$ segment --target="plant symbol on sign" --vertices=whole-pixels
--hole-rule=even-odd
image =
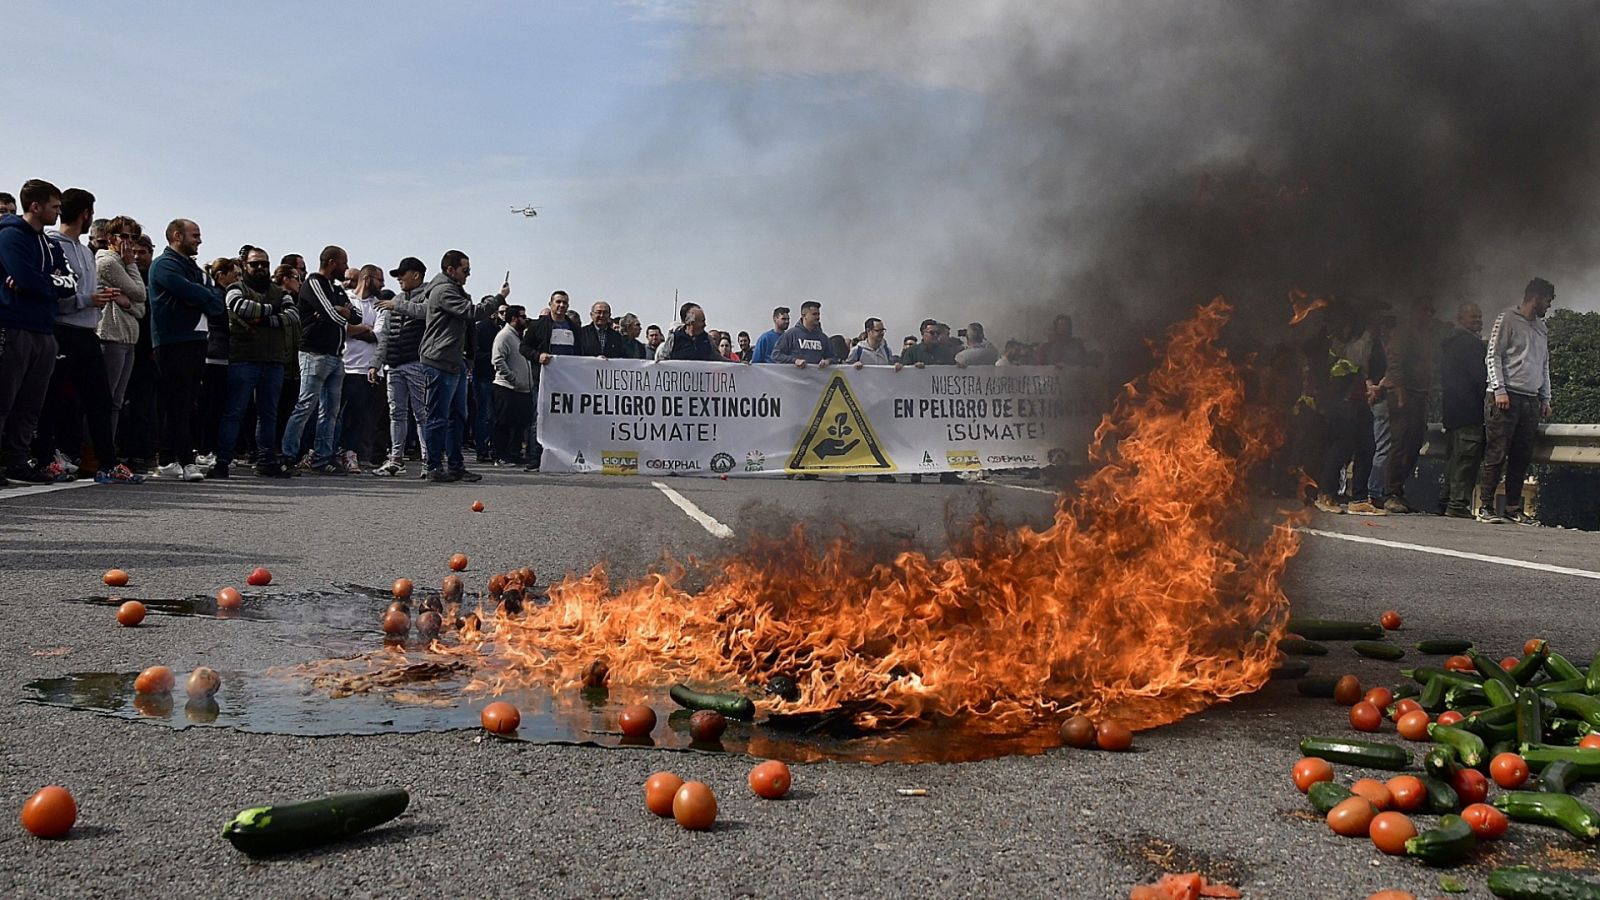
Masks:
[[[847,424],[848,416],[844,411],[834,415],[834,424],[827,427],[828,437],[818,441],[813,451],[819,459],[846,455],[860,443],[860,439],[852,439],[847,443],[843,440],[852,434],[854,429]]]

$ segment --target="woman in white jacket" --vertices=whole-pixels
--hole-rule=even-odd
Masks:
[[[120,215],[109,222],[108,229],[109,248],[98,251],[95,258],[98,284],[118,289],[129,302],[105,305],[96,332],[100,340],[112,399],[112,431],[114,435],[135,360],[135,348],[139,334],[139,320],[145,316],[147,305],[146,286],[134,261],[142,228],[134,219]]]

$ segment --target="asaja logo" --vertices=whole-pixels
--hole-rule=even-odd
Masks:
[[[735,462],[734,458],[730,454],[719,452],[713,456],[710,462],[710,468],[712,472],[719,474],[726,473],[733,469]]]
[[[750,450],[745,455],[745,472],[762,472],[765,468],[765,456],[762,450]]]
[[[639,470],[639,454],[635,451],[609,450],[601,452],[602,475],[637,475]]]
[[[973,470],[983,468],[979,454],[973,451],[946,451],[945,455],[949,468],[956,470]]]
[[[930,452],[925,450],[920,461],[920,467],[925,468],[934,468],[936,464]]]
[[[581,450],[576,453],[574,460],[574,466],[581,469],[587,469],[589,467],[584,454]]]

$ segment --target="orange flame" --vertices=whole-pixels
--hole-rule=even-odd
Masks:
[[[603,565],[550,586],[549,603],[512,614],[499,610],[453,643],[434,642],[433,651],[472,661],[479,669],[472,688],[492,693],[537,684],[560,690],[577,687],[586,668],[603,661],[614,689],[641,689],[684,680],[742,690],[782,673],[798,683],[798,700],[760,700],[764,711],[790,713],[843,709],[863,728],[895,727],[919,720],[954,719],[1000,734],[1064,714],[1115,715],[1134,728],[1155,727],[1264,685],[1273,667],[1289,606],[1279,580],[1299,541],[1286,521],[1266,527],[1252,518],[1244,475],[1271,451],[1277,434],[1265,414],[1246,402],[1239,370],[1215,342],[1231,310],[1219,297],[1173,331],[1153,373],[1127,387],[1097,430],[1090,454],[1102,466],[1058,503],[1053,524],[1043,529],[977,523],[961,550],[932,556],[909,549],[877,560],[850,535],[818,544],[799,526],[788,537],[757,539],[742,553],[695,569],[710,582],[697,591],[684,586],[690,571],[676,564],[614,591]]]
[[[1317,310],[1322,309],[1328,306],[1328,301],[1320,297],[1308,300],[1309,294],[1303,290],[1295,289],[1290,292],[1289,297],[1293,311],[1293,315],[1289,323],[1292,327],[1298,325]]]

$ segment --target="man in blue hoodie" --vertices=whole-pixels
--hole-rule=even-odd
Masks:
[[[61,191],[48,182],[35,179],[23,184],[20,194],[21,215],[9,214],[0,219],[0,450],[5,451],[6,467],[0,486],[13,479],[38,483],[55,480],[55,476],[28,464],[28,447],[43,406],[58,350],[54,334],[59,301],[76,295],[76,282],[59,249],[44,235],[44,227],[56,225],[62,205]]]
[[[206,317],[227,314],[223,292],[209,281],[194,259],[202,242],[200,226],[187,219],[174,219],[164,231],[168,246],[150,267],[148,292],[153,344],[159,371],[160,413],[162,418],[159,475],[195,482],[205,479],[202,471],[195,463],[195,446],[191,423],[206,358],[208,333]]]

